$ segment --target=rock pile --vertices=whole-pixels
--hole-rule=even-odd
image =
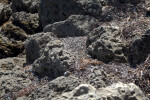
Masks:
[[[128,66],[126,63],[130,63],[130,67],[135,67],[145,61],[150,51],[150,31],[147,27],[140,33],[136,31],[133,31],[137,25],[139,21],[145,23],[144,26],[150,25],[141,19],[145,17],[146,13],[144,6],[147,7],[147,3],[140,0],[69,0],[2,0],[0,2],[0,79],[0,99],[15,99],[20,100],[24,99],[31,100],[47,100],[45,99],[54,100],[104,100],[102,99],[111,100],[148,100],[141,90],[142,86],[138,87],[136,81],[130,80],[130,82],[134,82],[136,84],[124,82],[126,83],[119,82],[124,80],[116,76],[119,74],[122,75],[125,71],[121,72],[114,66],[116,65],[122,67],[121,63]],[[108,66],[109,70],[114,69],[116,74],[114,77],[112,73],[106,73],[104,66]],[[142,72],[138,75],[136,75],[137,79],[141,79],[145,74],[142,70],[138,69],[137,72]],[[115,81],[109,80],[111,76],[116,81],[120,83],[113,84]],[[129,37],[134,34],[138,35],[135,37]],[[150,79],[149,73],[147,76],[147,80]],[[148,92],[144,92],[148,97]],[[109,86],[108,87],[108,83],[113,85]],[[131,24],[126,26],[126,23]],[[145,68],[144,71],[148,69],[149,68]],[[128,69],[127,73],[131,71]],[[134,26],[133,21],[136,23]],[[129,32],[135,32],[130,34]],[[31,65],[31,68],[27,67]],[[128,39],[124,37],[128,37]]]

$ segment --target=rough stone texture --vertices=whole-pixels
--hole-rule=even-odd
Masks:
[[[0,3],[0,21],[2,19],[3,13],[2,13],[4,8],[4,4],[2,3]]]
[[[11,41],[6,37],[4,37],[4,36],[0,34],[0,58],[4,58],[9,57],[16,56],[22,52],[23,50],[23,46],[22,42],[14,41],[13,42]]]
[[[46,32],[48,33],[38,33],[34,35],[31,35],[30,38],[27,39],[25,43],[26,57],[26,61],[28,64],[32,64],[36,59],[40,57],[42,52],[44,48],[47,44],[49,41],[53,39],[52,34],[51,32]]]
[[[24,65],[22,64],[25,63],[25,58],[21,58],[15,57],[13,58],[1,59],[0,62],[0,96],[6,95],[8,93],[13,89],[15,91],[17,91],[27,86],[30,82],[29,78],[28,80],[28,75],[24,73],[22,73],[20,69],[22,68],[20,66]]]
[[[106,85],[107,74],[105,72],[98,69],[94,69],[92,73],[89,74],[86,80],[86,83],[89,84],[93,86],[97,89],[98,88],[105,87]]]
[[[12,4],[13,11],[16,12],[24,11],[33,13],[37,13],[39,10],[39,6],[40,0],[11,0]]]
[[[30,100],[36,99],[37,100],[42,100],[47,99],[51,100],[53,98],[57,96],[55,95],[59,95],[64,92],[68,92],[73,90],[75,88],[80,84],[81,80],[72,76],[66,77],[62,76],[60,77],[59,77],[55,79],[47,84],[39,88],[35,91],[29,95]]]
[[[1,24],[9,20],[9,19],[12,14],[11,4],[7,5],[5,5],[1,3],[0,4],[0,24]]]
[[[57,22],[53,24],[48,25],[44,28],[44,32],[52,32],[58,36],[59,37],[76,36],[82,36],[86,35],[96,27],[98,26],[98,20],[97,20],[93,17],[80,15],[71,15],[69,18],[64,21]]]
[[[88,35],[87,44],[87,51],[90,56],[95,59],[98,59],[102,61],[107,63],[112,61],[119,62],[127,62],[127,60],[124,54],[125,54],[125,44],[123,43],[122,42],[120,38],[121,34],[121,33],[117,27],[103,26],[101,27],[99,27],[95,29]]]
[[[25,31],[20,28],[16,26],[11,23],[6,23],[8,24],[3,25],[1,29],[2,34],[10,39],[11,38],[13,38],[15,40],[20,40],[24,41],[27,37],[27,35]]]
[[[16,12],[15,14],[14,12],[11,19],[13,24],[20,27],[21,28],[26,31],[27,34],[33,34],[39,31],[40,30],[39,25],[40,27],[39,23],[39,19],[38,14],[32,14],[24,12]]]
[[[129,61],[132,67],[133,66],[134,68],[135,65],[145,61],[147,57],[150,52],[150,43],[149,45],[150,39],[150,30],[148,30],[139,38],[135,39],[135,40],[132,44],[129,49],[130,50],[129,57]]]
[[[108,100],[149,100],[147,99],[146,99],[142,92],[135,84],[131,83],[129,84],[117,83],[115,84],[114,84],[105,88],[97,89],[97,90],[92,86],[88,84],[82,84],[74,89],[73,91],[67,93],[63,93],[62,95],[52,99],[53,100],[105,100],[103,99]]]
[[[97,18],[100,17],[101,11],[101,6],[98,0],[54,0],[56,1],[52,0],[42,0],[40,4],[40,11],[39,16],[43,26],[44,28],[47,24],[51,24],[55,22],[61,21],[66,19],[71,15],[76,14],[80,14],[89,15],[93,16]]]
[[[64,49],[64,44],[58,39],[55,38],[49,42],[44,49],[44,51],[42,53],[41,57],[36,60],[33,65],[35,66],[35,72],[39,73],[41,75],[49,75],[54,78],[58,77],[59,76],[63,75],[66,70],[66,68],[70,66],[72,63],[73,65],[74,59],[74,55],[72,55],[72,53]]]

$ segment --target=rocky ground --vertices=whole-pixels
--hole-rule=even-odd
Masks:
[[[71,0],[0,0],[0,100],[149,100],[150,98],[150,1],[146,0]]]

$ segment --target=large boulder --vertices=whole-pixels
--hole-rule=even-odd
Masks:
[[[15,12],[17,13],[13,13],[11,20],[14,25],[18,26],[24,30],[25,30],[27,34],[32,34],[36,33],[40,31],[39,19],[38,14],[32,14],[24,12]]]
[[[138,88],[135,84],[131,83],[127,84],[119,83],[115,83],[117,84],[114,84],[105,88],[103,88],[97,89],[92,86],[88,84],[82,84],[70,92],[66,93],[68,92],[62,94],[62,95],[51,99],[54,100],[105,100],[103,99],[110,100],[148,100],[143,94],[139,87]]]
[[[65,70],[66,72],[67,67],[68,67],[73,64],[75,60],[73,59],[75,59],[74,55],[70,52],[66,50],[65,51],[64,45],[62,41],[56,38],[55,38],[49,42],[44,49],[44,52],[43,50],[41,57],[36,60],[35,61],[33,64],[35,72],[36,72],[41,75],[48,75],[54,78],[58,77],[59,76],[64,75]]]
[[[58,36],[59,37],[76,36],[82,36],[86,35],[96,27],[98,26],[98,20],[97,20],[93,17],[81,15],[71,15],[69,18],[64,21],[57,22],[53,24],[48,25],[44,28],[44,32],[52,32]]]
[[[150,30],[147,30],[141,37],[137,37],[133,42],[133,44],[132,42],[129,49],[130,53],[128,54],[129,58],[129,61],[131,65],[131,66],[135,67],[137,63],[138,64],[139,64],[145,61],[148,56],[148,55],[150,52],[150,43],[149,45],[150,39]]]
[[[49,41],[53,39],[52,34],[53,33],[48,32],[46,33],[38,33],[34,35],[31,35],[30,38],[27,39],[25,43],[26,57],[26,63],[28,64],[32,64],[35,60],[41,56],[42,51]]]
[[[37,13],[39,10],[39,6],[40,0],[11,0],[12,4],[12,8],[14,12],[27,11],[25,12]]]
[[[31,100],[35,99],[38,100],[50,99],[50,100],[55,97],[57,96],[55,95],[59,95],[64,92],[68,92],[73,90],[75,88],[80,84],[81,80],[75,77],[71,76],[67,77],[62,76],[60,77],[59,77],[53,80],[47,84],[39,88],[35,91],[30,94],[29,97]]]
[[[67,19],[70,15],[77,14],[81,14],[93,16],[97,18],[99,18],[101,13],[101,6],[98,0],[54,0],[56,1],[52,0],[41,0],[40,7],[40,9],[39,16],[43,26],[44,28],[47,24],[51,24],[55,22],[61,21]]]
[[[8,23],[6,24],[1,27],[1,30],[2,34],[10,39],[11,38],[15,40],[19,40],[17,41],[21,40],[24,41],[27,37],[27,35],[25,31],[20,28],[16,26],[11,23]]]
[[[0,4],[0,24],[1,24],[9,20],[9,19],[12,14],[11,4],[7,5],[5,5],[1,3]]]
[[[95,59],[98,59],[102,61],[107,63],[112,61],[119,62],[127,62],[127,59],[125,55],[126,54],[125,50],[126,51],[125,45],[121,40],[120,35],[121,37],[121,33],[118,28],[118,27],[102,26],[99,27],[95,29],[88,35],[87,44],[87,51],[90,56]]]

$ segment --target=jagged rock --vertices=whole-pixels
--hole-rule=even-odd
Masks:
[[[52,34],[54,33],[48,32],[46,33],[38,33],[34,35],[31,35],[30,38],[27,39],[25,43],[26,57],[26,61],[28,64],[32,64],[36,59],[40,57],[42,52],[44,48],[47,44],[47,43],[53,39]]]
[[[135,100],[149,100],[146,98],[145,97],[140,89],[135,84],[131,83],[129,84],[117,83],[115,84],[114,84],[105,88],[97,89],[97,90],[92,86],[88,84],[82,84],[74,89],[73,91],[67,93],[67,92],[62,94],[62,95],[55,98],[52,98],[52,100],[102,100],[104,99],[109,100],[107,99],[112,100],[132,100],[130,99]]]
[[[75,36],[82,36],[86,35],[96,27],[98,26],[98,20],[97,20],[93,17],[80,15],[71,15],[69,18],[64,21],[57,22],[53,24],[48,25],[44,28],[44,32],[52,32],[58,36],[59,37]]]
[[[99,27],[95,29],[88,35],[87,44],[87,51],[90,56],[95,59],[98,59],[102,61],[107,63],[112,61],[119,62],[127,62],[127,58],[125,56],[126,53],[124,52],[126,51],[125,44],[122,42],[120,37],[121,33],[117,27],[103,26],[101,27]]]
[[[11,0],[12,4],[12,8],[14,12],[18,12],[23,11],[34,13],[38,13],[39,9],[39,6],[40,0]]]
[[[129,57],[129,61],[132,67],[133,65],[133,68],[136,64],[140,64],[140,63],[145,61],[148,56],[148,55],[150,52],[150,43],[149,45],[150,39],[150,30],[147,30],[142,36],[135,39],[129,49],[130,51],[128,55]]]
[[[63,75],[66,70],[66,68],[73,64],[74,62],[74,58],[75,58],[73,54],[70,52],[66,50],[65,50],[63,42],[56,38],[55,38],[49,42],[44,49],[42,53],[41,57],[34,61],[33,66],[35,66],[35,72],[39,73],[41,75],[48,75],[54,78],[58,77],[59,76]]]
[[[75,77],[71,76],[67,77],[62,76],[60,77],[59,77],[53,80],[47,84],[39,88],[35,91],[29,95],[29,97],[31,100],[34,99],[39,100],[43,100],[47,98],[47,99],[51,99],[53,98],[57,96],[55,95],[59,95],[64,92],[68,92],[73,90],[75,88],[80,84],[81,80]]]
[[[70,15],[77,14],[77,15],[80,14],[88,15],[93,16],[97,18],[100,17],[101,11],[101,6],[99,1],[97,0],[55,0],[57,1],[51,0],[42,0],[40,4],[40,9],[39,16],[43,26],[44,28],[47,24],[51,24],[55,22],[61,21],[67,19]]]
[[[9,20],[9,19],[12,14],[11,4],[7,5],[5,5],[1,3],[0,4],[0,24],[1,24]]]
[[[16,12],[15,14],[14,12],[11,19],[13,24],[20,27],[21,28],[26,31],[27,34],[34,34],[39,31],[40,31],[39,19],[38,14],[32,14],[24,12]]]
[[[23,46],[22,42],[14,41],[13,42],[11,41],[7,38],[1,35],[0,36],[0,58],[4,58],[9,57],[16,56],[22,52],[23,50]]]
[[[20,28],[16,26],[11,23],[6,23],[8,24],[3,25],[1,29],[2,34],[10,39],[11,38],[13,38],[15,40],[20,40],[24,41],[27,37],[27,35],[25,31]]]

